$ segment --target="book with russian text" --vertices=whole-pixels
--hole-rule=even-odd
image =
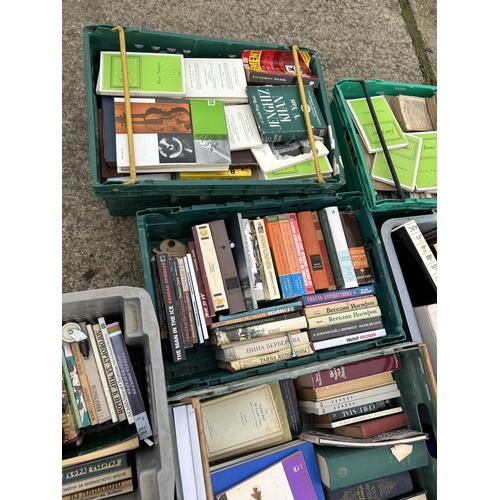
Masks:
[[[387,332],[385,328],[377,328],[366,331],[339,337],[332,338],[313,342],[314,350],[320,350],[343,345],[347,345],[368,340],[371,340],[387,336]]]
[[[333,430],[334,434],[353,437],[366,439],[386,432],[401,428],[408,425],[408,415],[404,412],[400,412],[389,415],[380,416],[376,418],[352,423],[336,427]]]
[[[361,297],[375,294],[375,285],[367,285],[359,287],[342,290],[335,290],[324,292],[319,292],[315,294],[303,296],[301,297],[302,303],[306,306],[324,303],[339,300],[344,300],[351,298]]]
[[[343,337],[350,336],[383,328],[383,324],[381,316],[375,317],[353,322],[348,322],[317,328],[310,328],[308,331],[310,340],[315,343],[339,337]]]

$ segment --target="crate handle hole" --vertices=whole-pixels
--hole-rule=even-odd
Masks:
[[[167,51],[173,53],[177,52],[177,49],[175,48],[167,48]]]
[[[160,51],[160,47],[158,46],[151,46],[151,49],[155,51]]]
[[[144,47],[144,45],[142,44],[134,44],[134,46],[138,49],[143,49]]]
[[[175,376],[175,373],[173,372],[169,372],[169,377],[171,378]]]
[[[186,54],[190,54],[192,51],[189,49],[183,49],[183,53]]]

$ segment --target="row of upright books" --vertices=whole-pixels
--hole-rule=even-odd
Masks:
[[[304,116],[301,110],[301,97],[294,72],[292,50],[244,50],[240,58],[189,58],[179,54],[164,54],[128,53],[127,60],[130,88],[130,124],[133,130],[134,164],[140,179],[177,180],[234,180],[304,178],[317,176]],[[127,181],[130,174],[130,155],[120,53],[102,52],[96,91],[100,104],[102,178],[115,181]],[[311,52],[299,51],[304,80],[309,84],[304,87],[321,175],[331,177],[333,169],[328,158],[329,150],[323,142],[328,133],[328,126],[314,93],[319,81],[309,70]],[[256,79],[257,74],[273,76],[264,80]]]
[[[141,441],[151,443],[152,431],[131,356],[128,351],[119,321],[107,323],[104,317],[98,317],[94,324],[70,322],[63,325],[62,332],[62,498],[68,500],[101,498],[102,494],[113,496],[133,490],[133,457],[129,453],[138,448]]]

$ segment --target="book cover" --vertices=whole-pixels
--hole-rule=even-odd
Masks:
[[[65,484],[83,480],[109,472],[127,468],[130,465],[128,460],[127,453],[123,452],[107,457],[90,461],[83,466],[76,466],[64,468],[62,470],[62,484]]]
[[[336,288],[341,289],[346,288],[339,257],[336,251],[331,227],[328,220],[328,216],[325,210],[319,210],[317,213],[318,219],[320,224],[323,237],[323,243],[327,253],[329,262],[330,262]]]
[[[297,74],[293,54],[291,50],[260,49],[247,49],[242,51],[241,55],[246,77],[248,83],[274,85],[297,85]],[[310,64],[313,53],[308,51],[298,51],[298,58],[303,84],[315,88],[319,88],[319,77],[313,75],[310,69]]]
[[[62,500],[95,500],[117,496],[134,491],[133,478],[115,481],[106,485],[93,487],[83,491],[62,496]]]
[[[353,417],[362,416],[366,414],[371,414],[376,412],[393,408],[393,403],[391,399],[382,400],[343,409],[323,414],[311,414],[311,421],[313,425],[319,427],[328,426],[330,427],[340,421],[344,421]]]
[[[411,134],[423,140],[422,141],[421,150],[415,183],[415,187],[416,191],[437,191],[437,180],[438,182],[437,168],[438,142],[437,131],[431,132],[420,132]]]
[[[261,85],[247,86],[247,93],[263,143],[274,143],[305,139],[308,138],[307,130],[302,108],[300,95],[298,86],[294,85],[273,86]],[[326,137],[328,128],[323,116],[313,89],[307,85],[304,90],[309,109],[309,116],[314,136]]]
[[[200,331],[199,333],[195,317],[195,307],[193,303],[188,280],[188,272],[185,262],[184,257],[176,257],[177,264],[180,278],[182,291],[184,299],[188,329],[192,343],[195,344],[199,343],[199,339]]]
[[[191,100],[170,100],[138,98],[131,98],[131,105],[135,164],[138,172],[143,173],[219,170],[228,170],[231,159],[223,101]],[[115,98],[115,123],[118,172],[129,172],[130,167],[125,115],[124,98]]]
[[[337,427],[333,429],[334,434],[353,437],[366,439],[388,431],[391,431],[408,425],[408,418],[407,414],[403,412],[399,412],[391,415],[380,416],[374,419],[372,419],[351,423]]]
[[[271,445],[281,441],[283,429],[269,384],[263,384],[229,394],[201,401],[201,407],[209,461],[212,462],[217,459],[226,458],[242,452],[253,451],[264,443]]]
[[[288,421],[292,437],[295,438],[299,436],[302,429],[302,423],[300,413],[298,409],[298,400],[293,379],[289,378],[285,378],[278,381],[283,399]]]
[[[399,181],[402,188],[412,192],[415,188],[415,185],[421,151],[422,139],[412,134],[405,134],[408,144],[406,147],[399,148],[389,151],[390,156]],[[395,182],[392,175],[388,162],[385,156],[384,152],[377,152],[374,157],[372,169],[370,174],[373,179],[395,186]]]
[[[203,343],[208,337],[208,333],[207,326],[204,319],[203,307],[193,265],[191,254],[187,253],[183,258],[183,260],[186,271],[187,280],[191,297],[194,319],[199,343]]]
[[[436,130],[431,115],[429,104],[432,98],[413,96],[400,94],[391,98],[389,103],[394,114],[404,132],[423,132]],[[433,97],[435,98],[435,93]]]
[[[297,214],[293,212],[287,214],[293,239],[295,245],[299,263],[304,282],[305,294],[311,294],[315,292],[311,274],[305,251],[303,240],[298,222]]]
[[[330,419],[323,421],[317,420],[322,417],[328,417],[330,414],[322,415],[317,415],[313,414],[312,417],[313,426],[319,428],[332,429],[336,430],[337,428],[350,426],[352,424],[364,423],[366,421],[372,421],[383,417],[401,413],[403,411],[402,407],[392,407],[391,407],[363,413],[340,420],[331,421]],[[353,435],[345,433],[338,432],[339,435]],[[359,436],[362,437],[372,437],[370,436]]]
[[[404,471],[408,471],[428,464],[428,459],[425,442],[421,440],[413,443],[411,452],[400,461],[393,453],[390,446],[363,448],[349,448],[334,446],[315,446],[318,466],[323,484],[330,489],[336,489]]]
[[[160,284],[161,292],[167,325],[170,349],[169,351],[173,362],[177,362],[186,360],[186,355],[184,345],[184,338],[181,334],[179,328],[175,300],[174,286],[169,264],[169,255],[164,253],[154,255],[156,262]]]
[[[295,378],[296,385],[300,387],[316,389],[322,387],[328,386],[385,372],[394,371],[401,369],[401,358],[399,353],[392,353],[385,355],[377,356],[335,366],[330,369],[326,369],[299,376]]]
[[[161,343],[163,348],[166,348],[168,341],[168,331],[166,318],[162,300],[162,296],[159,275],[155,257],[153,256],[150,260],[150,264],[152,280],[154,289],[154,298],[155,310],[158,321]]]
[[[254,221],[243,217],[244,239],[251,267],[250,279],[257,303],[256,310],[260,303],[266,300],[269,295],[268,286],[266,279],[263,261],[259,247],[259,242],[257,238],[257,234],[254,228]],[[266,264],[272,266],[272,262],[269,248],[267,248],[267,253],[271,262]],[[264,231],[265,241],[268,247],[267,238]],[[276,289],[278,289],[277,281],[276,283]]]
[[[338,346],[351,344],[368,340],[372,340],[386,336],[387,332],[385,328],[377,328],[377,329],[366,331],[359,333],[338,337],[333,338],[315,342],[313,342],[313,345],[316,350],[320,350]]]
[[[373,153],[383,150],[366,98],[359,98],[355,99],[347,99],[346,102],[357,130],[369,153]],[[388,150],[407,146],[408,142],[384,95],[380,96],[372,96],[371,100]]]
[[[245,497],[264,498],[278,497],[282,500],[299,500],[303,499],[314,500],[318,500],[307,466],[302,453],[298,451],[283,459],[269,467],[216,496],[216,500],[237,500]]]
[[[308,328],[311,329],[342,323],[381,316],[381,310],[379,306],[363,308],[356,310],[350,310],[334,314],[325,315],[317,317],[308,317],[307,320]]]
[[[251,150],[262,172],[266,174],[299,164],[312,160],[314,165],[313,155],[308,138],[301,140],[293,140],[285,142],[269,143],[265,143],[258,147],[252,147]],[[325,157],[329,154],[329,151],[322,141],[315,141],[318,158]]]
[[[343,211],[339,213],[341,222],[355,274],[358,285],[361,286],[374,283],[374,280],[367,254],[365,248],[356,214],[354,211]]]
[[[106,327],[115,353],[120,372],[122,376],[133,416],[133,419],[140,439],[142,440],[149,437],[153,434],[140,389],[137,379],[121,328],[119,322],[113,322]]]
[[[209,222],[210,231],[215,249],[224,288],[227,300],[229,313],[232,314],[246,311],[246,306],[241,287],[230,241],[224,220],[215,220]]]
[[[394,379],[391,371],[387,371],[370,375],[355,379],[343,381],[336,384],[314,388],[307,388],[297,385],[301,382],[296,381],[296,389],[299,400],[306,400],[315,401],[322,400],[353,393],[394,383]]]
[[[287,414],[284,401],[279,382],[277,381],[273,381],[269,383],[276,407],[280,418],[283,431],[282,436],[282,443],[288,442],[292,440],[292,436],[290,426],[289,426]]]
[[[76,493],[88,491],[96,487],[101,487],[119,481],[121,481],[132,478],[132,466],[127,467],[122,469],[104,473],[85,479],[80,479],[66,484],[62,486],[62,496],[67,495],[72,499]]]
[[[250,221],[253,226],[252,228],[252,234],[255,242],[254,247],[256,251],[255,253],[259,256],[262,269],[261,273],[264,295],[264,300],[272,300],[281,298],[280,285],[280,277],[273,258],[273,254],[264,219],[257,218]],[[288,280],[284,277],[284,284],[288,286]]]
[[[211,300],[209,300],[205,286],[205,281],[203,277],[202,270],[203,262],[200,262],[198,257],[199,253],[199,249],[197,248],[197,244],[194,239],[188,242],[188,254],[189,265],[193,268],[195,280],[193,283],[198,290],[204,319],[206,326],[210,325],[212,322],[212,316],[215,316],[215,312],[213,309],[213,304]]]
[[[308,306],[318,304],[340,300],[345,300],[351,298],[363,297],[369,295],[375,295],[375,285],[367,285],[365,286],[342,290],[335,290],[323,292],[318,292],[318,293],[301,297],[304,306]]]
[[[335,280],[326,245],[321,225],[317,211],[311,211],[313,222],[314,228],[316,232],[316,237],[318,241],[320,249],[321,256],[328,281],[328,290],[334,290],[337,288]]]
[[[378,298],[373,294],[372,296],[367,296],[360,298],[355,298],[324,303],[316,306],[307,306],[302,309],[302,314],[308,318],[324,316],[343,312],[363,309],[378,306]]]
[[[195,342],[195,332],[189,328],[187,312],[187,306],[182,287],[179,265],[177,257],[169,255],[168,261],[173,282],[173,289],[175,297],[174,301],[177,307],[178,315],[178,326],[180,331],[180,335],[183,337],[185,349],[192,347]]]
[[[83,436],[83,432],[80,430],[71,401],[70,401],[68,389],[65,381],[64,370],[62,370],[62,446],[74,443],[79,443]]]
[[[331,490],[325,489],[325,495],[328,500],[368,499],[373,500],[388,500],[398,498],[400,496],[413,490],[413,484],[410,471],[403,471],[398,473],[385,476],[361,482],[341,488]]]
[[[263,172],[261,169],[257,170],[257,175],[262,179],[271,180],[312,178],[317,179],[316,168],[313,160],[306,160],[295,165],[278,169],[271,172]],[[320,171],[324,179],[328,178],[333,170],[327,156],[318,157]]]
[[[129,90],[131,96],[183,97],[186,91],[184,73],[183,54],[147,53],[127,52],[126,56]],[[122,61],[120,52],[106,51],[101,51],[99,70],[96,88],[96,93],[101,95],[124,96],[123,83]]]
[[[235,105],[226,105],[224,108],[227,126],[230,148],[231,152],[235,151],[246,150],[253,148],[259,148],[265,146],[262,142],[252,109],[249,104],[239,104]],[[246,99],[246,91],[244,91]]]
[[[383,328],[383,323],[381,317],[370,318],[369,319],[352,322],[342,323],[335,325],[327,326],[319,328],[313,328],[308,330],[310,341],[316,343],[321,341],[339,337],[350,336],[357,334],[375,330]]]
[[[243,63],[241,58],[230,58],[190,57],[184,59],[184,69],[186,86],[185,96],[190,99],[219,100],[226,104],[243,103],[248,103],[248,98],[246,90],[247,83]]]

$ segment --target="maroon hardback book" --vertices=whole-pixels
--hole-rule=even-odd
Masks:
[[[374,419],[373,419],[338,427],[333,429],[334,434],[357,438],[366,439],[385,432],[405,427],[408,423],[408,417],[406,413],[402,412]]]

